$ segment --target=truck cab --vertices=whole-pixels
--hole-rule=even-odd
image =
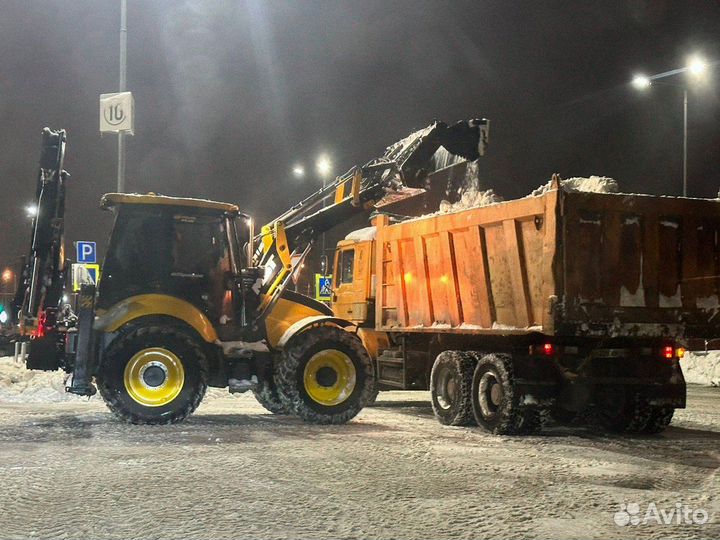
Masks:
[[[374,265],[374,240],[356,240],[351,238],[340,241],[337,246],[334,264],[333,300],[332,307],[334,313],[360,326],[374,327],[374,310],[375,284],[373,271]]]

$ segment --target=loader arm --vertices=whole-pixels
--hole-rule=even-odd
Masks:
[[[36,328],[39,320],[50,326],[63,294],[64,282],[64,246],[65,182],[69,176],[63,169],[66,139],[65,130],[53,131],[45,127],[42,132],[41,154],[36,185],[35,213],[32,226],[31,247],[24,264],[14,299],[14,315],[22,328]]]
[[[374,159],[362,166],[355,166],[326,186],[320,189],[263,227],[259,236],[260,241],[253,260],[255,266],[267,269],[263,289],[265,295],[259,307],[258,319],[267,313],[275,300],[288,284],[294,272],[308,253],[315,239],[325,232],[355,216],[383,206],[383,197],[394,192],[393,202],[422,193],[428,175],[453,161],[475,160],[485,153],[489,130],[489,121],[485,119],[472,119],[449,126],[442,122],[435,122],[424,129],[415,132],[387,148],[383,156]],[[441,166],[433,158],[441,147],[445,149]]]

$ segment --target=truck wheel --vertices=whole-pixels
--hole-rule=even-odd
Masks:
[[[536,408],[524,410],[522,422],[518,430],[519,434],[527,435],[540,433],[545,426],[550,416],[549,410]]]
[[[664,407],[652,406],[650,417],[647,424],[644,429],[644,432],[654,434],[662,432],[665,428],[669,426],[673,418],[675,409],[671,407]]]
[[[137,327],[120,335],[111,343],[106,351],[97,376],[98,388],[108,408],[121,420],[135,424],[171,424],[183,420],[197,408],[207,389],[207,359],[199,340],[181,328],[174,326],[160,326],[149,325]]]
[[[278,365],[276,382],[283,405],[307,422],[319,424],[343,424],[356,416],[364,406],[371,401],[376,387],[372,362],[360,340],[352,334],[340,328],[332,326],[320,326],[306,331],[293,338],[284,351]]]
[[[617,433],[627,432],[634,433],[645,431],[652,414],[652,409],[639,394],[630,391],[620,386],[614,391],[610,390],[602,393],[604,397],[599,405],[599,416],[601,424],[609,431]]]
[[[434,413],[439,422],[445,425],[460,426],[476,425],[472,407],[472,382],[476,359],[471,356],[458,351],[443,351],[437,357],[433,365],[430,378],[431,400]]]
[[[257,387],[253,389],[253,394],[260,405],[273,414],[283,415],[287,415],[291,414],[291,410],[286,407],[279,395],[278,390],[273,377],[268,378],[262,378]]]
[[[495,354],[489,354],[481,357],[474,371],[472,386],[472,402],[473,412],[477,423],[487,431],[494,434],[510,435],[522,433],[522,428],[527,411],[522,410],[518,403],[519,399],[515,390],[513,375],[512,359],[509,355]]]

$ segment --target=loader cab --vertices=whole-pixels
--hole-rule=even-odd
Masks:
[[[226,327],[230,333],[235,319],[236,292],[231,285],[241,266],[241,246],[248,238],[242,238],[244,229],[234,226],[239,210],[233,205],[208,201],[148,195],[109,194],[103,199],[103,207],[115,209],[116,217],[102,270],[97,299],[97,310],[106,310],[129,298],[150,294],[160,302],[167,296],[183,300],[201,311],[218,331]]]
[[[375,292],[374,277],[372,273],[374,254],[374,241],[370,239],[354,240],[350,234],[349,239],[343,240],[338,243],[335,256],[333,278],[333,298],[332,309],[336,316],[341,317],[361,326],[374,326],[374,302]]]

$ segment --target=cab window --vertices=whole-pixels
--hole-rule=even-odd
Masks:
[[[353,271],[355,251],[354,249],[350,249],[346,250],[340,251],[338,258],[338,284],[348,283],[352,283],[353,279]]]

